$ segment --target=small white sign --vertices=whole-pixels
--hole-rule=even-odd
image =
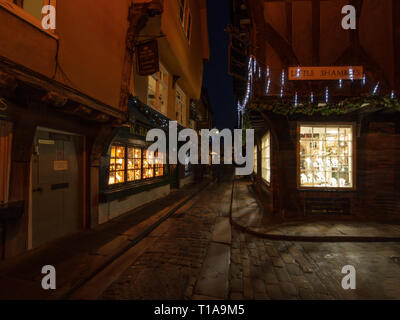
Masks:
[[[68,161],[54,161],[54,171],[64,171],[68,170]]]
[[[56,141],[52,140],[39,139],[38,142],[39,144],[48,145],[53,145],[56,143],[54,142]]]

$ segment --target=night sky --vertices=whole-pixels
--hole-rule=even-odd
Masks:
[[[233,93],[232,77],[228,73],[228,56],[229,36],[224,30],[230,22],[230,0],[207,0],[208,10],[208,16],[210,47],[210,62],[205,65],[205,70],[203,84],[207,89],[210,97],[211,105],[213,109],[215,122],[218,129],[230,128],[234,128],[235,118],[234,114],[235,104]]]

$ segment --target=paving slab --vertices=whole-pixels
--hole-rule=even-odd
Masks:
[[[308,241],[313,242],[317,241],[336,242],[400,242],[400,222],[386,222],[326,220],[313,218],[293,221],[272,222],[264,216],[264,212],[251,189],[251,182],[240,180],[242,181],[234,181],[233,203],[231,215],[231,222],[234,227],[243,232],[268,239],[275,240],[298,241]]]
[[[217,298],[226,299],[228,298],[229,274],[230,256],[230,248],[228,245],[211,242],[204,262],[200,277],[194,291],[196,295],[213,297]]]

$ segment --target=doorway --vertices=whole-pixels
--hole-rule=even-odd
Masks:
[[[83,189],[83,137],[72,134],[49,129],[38,128],[35,136],[32,172],[32,247],[35,248],[46,243],[64,236],[70,234],[77,232],[82,227]]]

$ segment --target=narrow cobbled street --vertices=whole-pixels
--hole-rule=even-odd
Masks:
[[[93,299],[198,299],[400,299],[400,262],[400,243],[340,243],[271,241],[259,238],[231,229],[229,217],[232,189],[231,183],[226,182],[220,185],[212,184],[178,211],[120,259],[109,271],[105,270],[77,293],[77,297]],[[357,271],[357,290],[344,290],[341,285],[344,275],[341,271],[345,265],[353,265]],[[102,293],[95,290],[103,287]]]

